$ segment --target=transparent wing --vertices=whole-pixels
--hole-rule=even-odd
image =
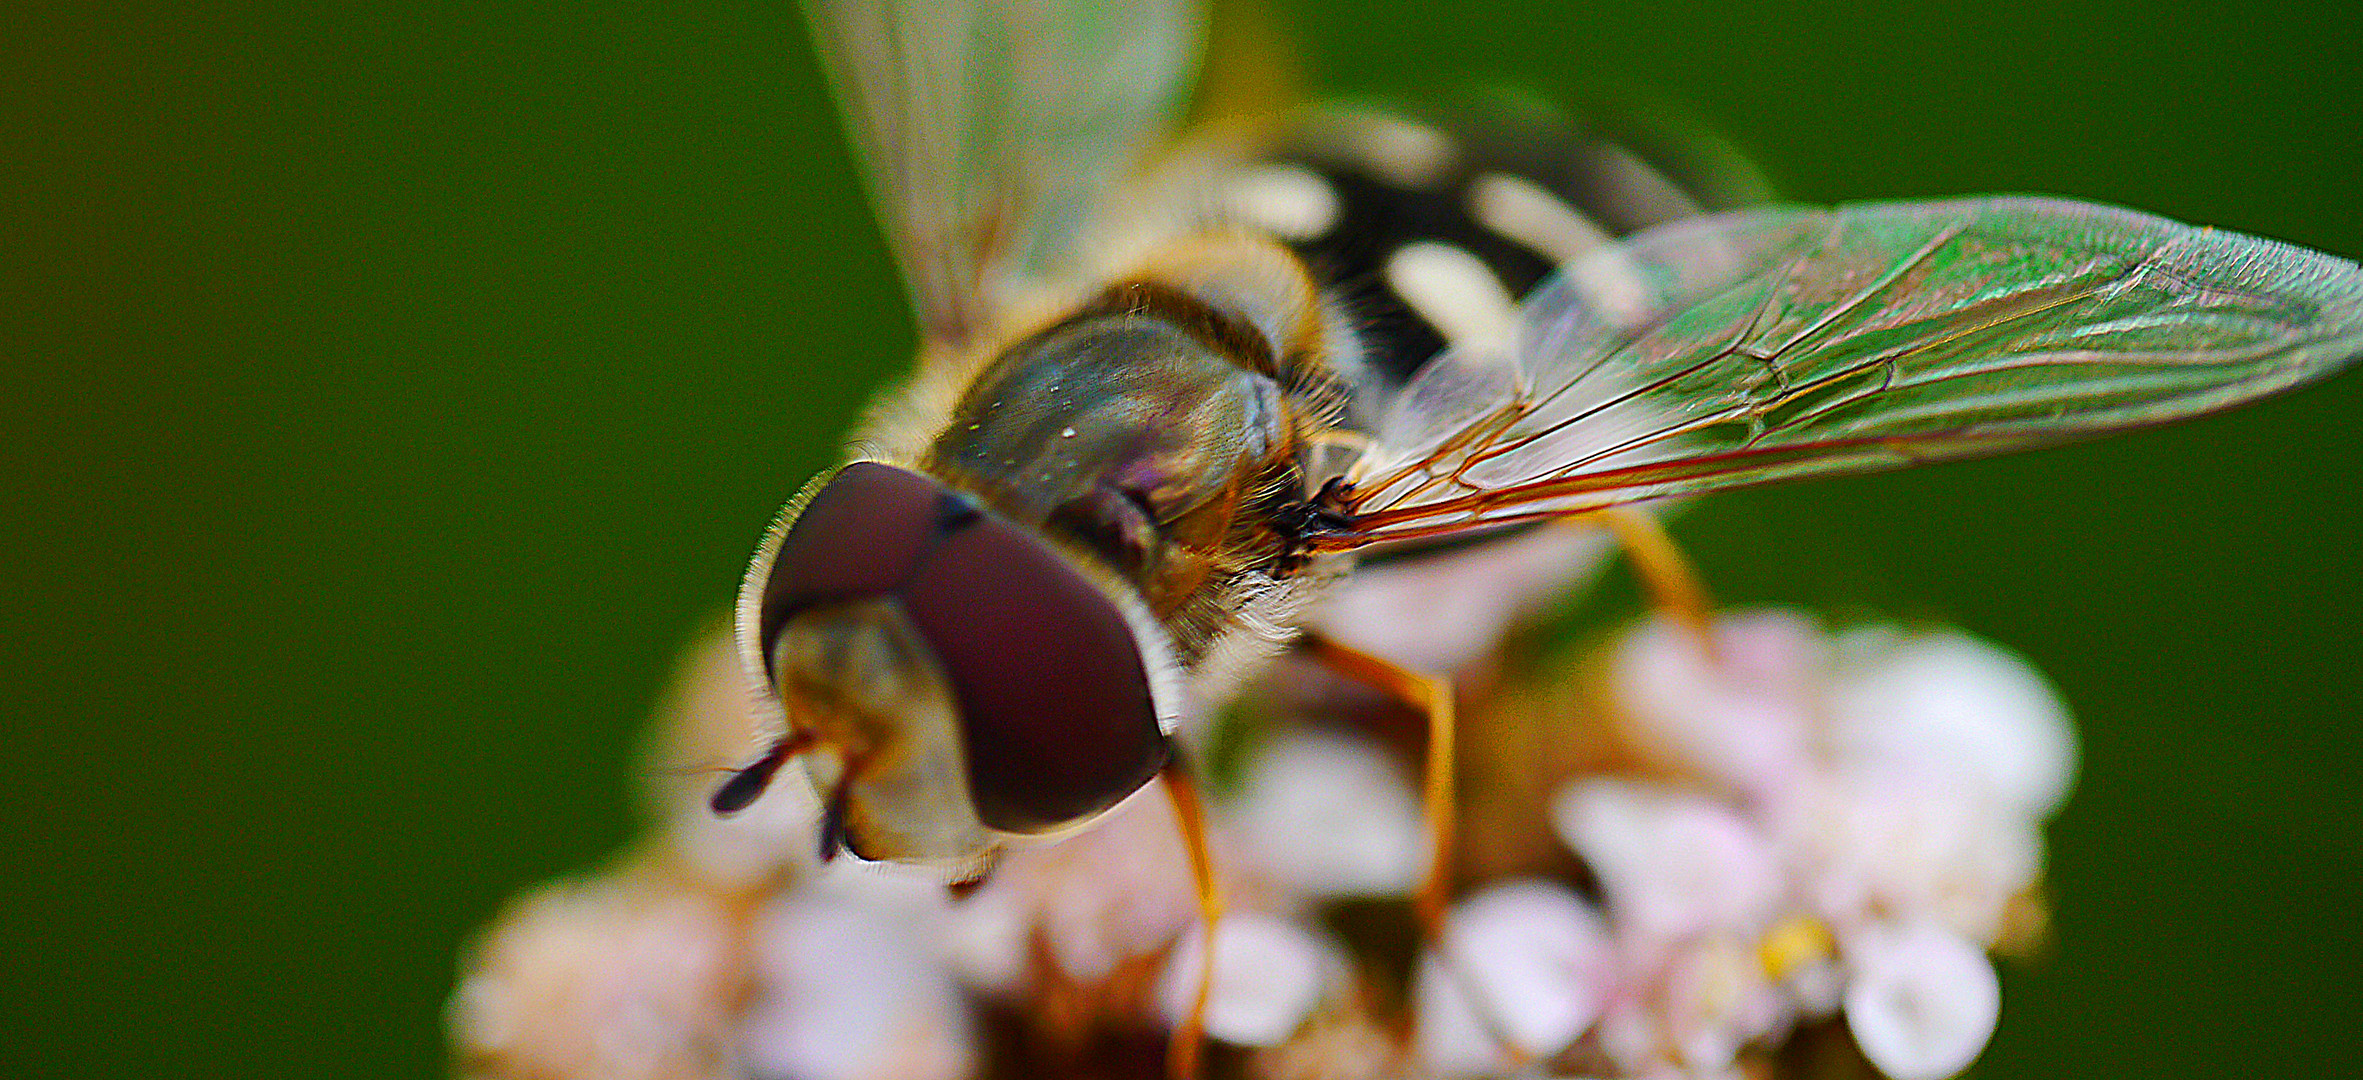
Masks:
[[[2195,415],[2317,378],[2363,354],[2363,267],[2273,241],[2063,199],[1996,197],[1937,202],[1765,208],[1690,219],[1648,231],[1565,266],[1526,299],[1513,356],[1463,350],[1437,359],[1405,388],[1375,433],[1383,450],[1362,467],[1344,509],[1356,526],[1328,544],[1343,547],[1569,513],[1621,502],[1994,453]]]
[[[886,234],[901,265],[922,328],[931,338],[958,341],[990,313],[1012,285],[1055,264],[1112,181],[1131,166],[1178,109],[1196,65],[1203,15],[1189,0],[806,0],[806,7]]]

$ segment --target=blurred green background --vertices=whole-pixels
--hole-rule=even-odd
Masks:
[[[459,943],[515,889],[600,858],[628,833],[635,733],[681,642],[725,603],[765,519],[825,458],[851,411],[912,345],[889,264],[867,218],[794,9],[786,2],[550,5],[498,1],[447,5],[89,5],[1,14],[0,165],[10,180],[0,213],[0,456],[7,474],[5,835],[17,866],[4,935],[5,1075],[417,1077],[442,1071],[439,1014]],[[1942,617],[2021,649],[2060,684],[2084,724],[2083,785],[2053,832],[2058,941],[2049,960],[2011,971],[1987,1077],[2329,1074],[2356,1060],[2357,672],[2359,375],[2201,423],[2033,456],[1721,497],[1678,526],[1724,596]],[[1795,11],[1702,4],[1297,2],[1279,5],[1331,86],[1379,90],[1449,73],[1491,73],[1549,92],[1640,93],[1682,106],[1732,135],[1790,195],[1814,200],[2034,189],[2080,195],[2363,255],[2362,24],[2351,5],[1825,4]]]

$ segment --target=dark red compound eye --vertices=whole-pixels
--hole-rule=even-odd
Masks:
[[[786,536],[766,582],[760,621],[762,646],[769,657],[781,629],[796,612],[814,604],[891,594],[926,641],[951,686],[962,724],[972,797],[981,822],[1008,833],[1038,833],[1090,817],[1141,787],[1165,765],[1169,752],[1132,628],[1114,603],[1046,543],[926,477],[876,463],[847,465],[818,492]]]
[[[981,820],[991,828],[1020,833],[1044,831],[1097,813],[1144,784],[1165,762],[1167,753],[1138,647],[1124,618],[1109,600],[1045,545],[1005,521],[987,516],[941,540],[905,585],[902,596],[907,611],[948,672],[962,714],[972,792]]]
[[[759,619],[761,648],[768,668],[783,626],[793,616],[813,606],[878,597],[897,591],[940,535],[934,519],[937,504],[949,494],[939,483],[911,472],[871,462],[860,462],[844,467],[811,498],[785,535],[766,577]]]

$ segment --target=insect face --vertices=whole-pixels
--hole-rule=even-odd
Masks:
[[[1039,834],[1090,818],[1146,783],[1167,761],[1166,735],[1135,618],[1070,558],[931,477],[867,460],[847,466],[821,484],[750,576],[750,641],[798,739],[811,747],[805,762],[831,810],[823,845],[840,843],[862,856],[977,868],[1005,835]]]

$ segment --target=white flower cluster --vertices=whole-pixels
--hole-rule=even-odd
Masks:
[[[1496,879],[1461,899],[1447,920],[1448,959],[1422,958],[1412,987],[1413,1045],[1368,1013],[1367,943],[1337,939],[1321,914],[1340,898],[1408,895],[1428,854],[1412,781],[1395,758],[1364,738],[1292,729],[1262,742],[1214,814],[1212,844],[1229,913],[1219,924],[1206,1030],[1217,1040],[1261,1050],[1250,1071],[1287,1078],[1493,1074],[1521,1057],[1570,1075],[1734,1077],[1748,1048],[1777,1046],[1795,1025],[1841,1014],[1866,1059],[1895,1080],[1946,1077],[1974,1059],[1994,1027],[1998,993],[1987,953],[2025,915],[2042,860],[2038,827],[2064,795],[2074,768],[2074,739],[2055,696],[2019,661],[1959,634],[1863,629],[1831,636],[1803,615],[1762,611],[1720,621],[1711,661],[1685,630],[1648,622],[1618,642],[1606,664],[1611,717],[1564,717],[1568,726],[1608,727],[1617,768],[1581,767],[1527,817],[1545,819],[1590,876]],[[1051,1057],[1111,1031],[1155,1033],[1188,1012],[1203,956],[1195,893],[1172,810],[1155,785],[1078,834],[1012,852],[978,892],[956,901],[926,875],[895,866],[812,862],[811,800],[785,783],[761,812],[719,823],[701,810],[709,776],[663,780],[656,839],[605,881],[555,887],[521,903],[485,940],[451,1010],[464,1071],[482,1076],[957,1080],[978,1074],[1011,1036],[985,1037],[987,1026],[1016,1024]],[[724,758],[751,736],[726,647],[693,664],[662,755]]]
[[[741,941],[726,906],[713,897],[628,873],[608,878],[552,883],[514,902],[480,948],[446,1008],[462,1076],[559,1077],[607,1080],[712,1080],[725,1075],[736,1055],[738,1020],[734,1003],[742,989]]]
[[[1642,625],[1616,648],[1609,677],[1616,737],[1641,765],[1625,775],[1586,774],[1565,782],[1549,807],[1554,830],[1597,880],[1597,902],[1544,879],[1499,882],[1456,906],[1447,934],[1461,977],[1431,959],[1419,985],[1423,1054],[1442,1073],[1483,1073],[1502,1067],[1506,1053],[1469,1003],[1482,998],[1501,1032],[1529,1057],[1548,1059],[1587,1039],[1591,1058],[1626,1076],[1736,1077],[1743,1047],[1778,1045],[1796,1024],[1841,1014],[1864,1058],[1894,1080],[1934,1080],[1963,1070],[1984,1047],[1997,1021],[1998,985],[1986,953],[2034,913],[2029,897],[2041,871],[2041,824],[2064,799],[2076,766],[2073,730],[2055,694],[2020,660],[1960,633],[1864,628],[1829,636],[1807,616],[1773,611],[1728,616],[1716,623],[1711,660],[1691,633],[1661,621]]]

